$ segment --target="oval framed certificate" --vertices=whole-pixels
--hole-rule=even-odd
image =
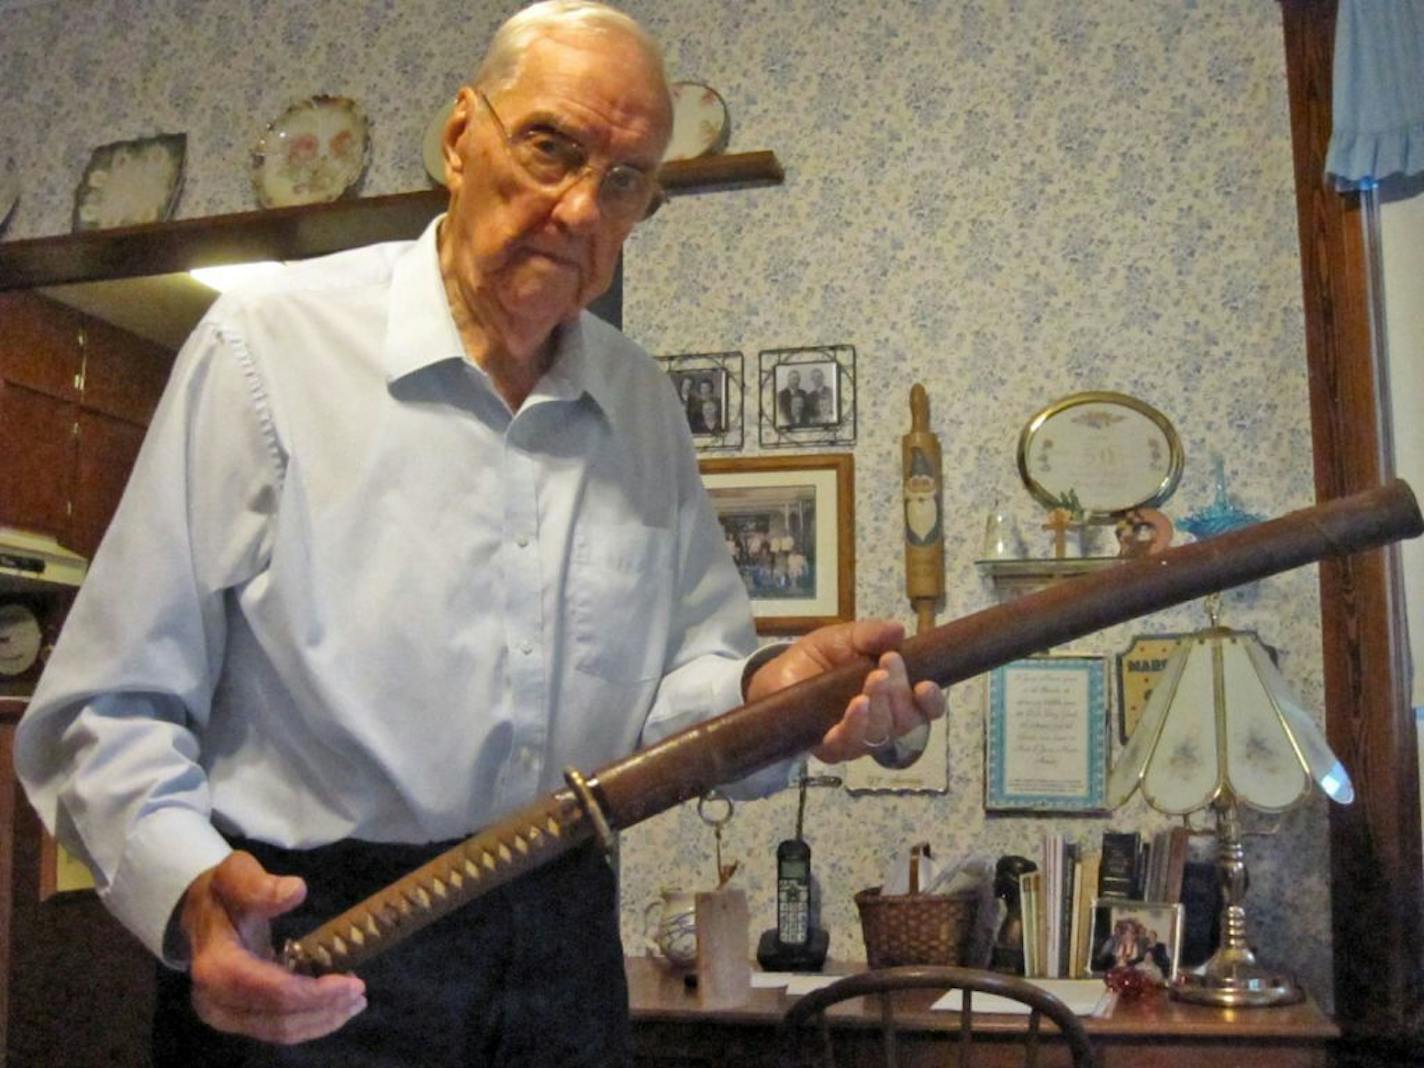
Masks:
[[[1105,515],[1162,503],[1172,494],[1182,474],[1184,456],[1178,433],[1164,414],[1137,398],[1109,391],[1092,391],[1073,394],[1052,403],[1034,415],[1021,432],[1017,458],[1021,477],[1032,495],[1047,507],[1071,506],[1074,501],[1085,514]]]

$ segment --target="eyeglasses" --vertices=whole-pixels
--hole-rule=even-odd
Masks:
[[[530,180],[554,196],[560,195],[579,181],[588,172],[598,173],[600,169],[589,162],[589,152],[582,144],[552,128],[540,126],[515,136],[510,133],[483,91],[475,90],[498,128],[511,157]],[[629,164],[615,164],[602,169],[597,195],[599,204],[604,213],[619,223],[632,224],[651,218],[667,198],[653,175]]]

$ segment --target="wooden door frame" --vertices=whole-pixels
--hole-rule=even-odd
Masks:
[[[1327,731],[1330,744],[1351,773],[1357,796],[1351,807],[1330,806],[1332,921],[1335,1010],[1347,1037],[1403,1043],[1424,1033],[1420,986],[1424,984],[1424,883],[1415,720],[1407,689],[1407,659],[1397,550],[1380,550],[1320,565],[1320,587]],[[1332,73],[1337,0],[1282,0],[1300,242],[1316,489],[1321,501],[1373,486],[1391,477],[1382,443],[1387,407],[1371,342],[1369,264],[1363,236],[1361,196],[1335,192],[1324,180],[1324,166],[1331,130]]]

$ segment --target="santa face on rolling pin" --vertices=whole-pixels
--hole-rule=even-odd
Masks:
[[[940,537],[940,501],[933,468],[922,451],[915,449],[912,457],[910,474],[904,484],[906,535],[907,541],[912,545],[922,546],[936,543]]]

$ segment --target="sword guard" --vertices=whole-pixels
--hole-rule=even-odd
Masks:
[[[564,778],[591,824],[600,847],[610,859],[615,855],[616,844],[604,810],[594,795],[589,783],[575,767],[569,766],[564,769]]]

